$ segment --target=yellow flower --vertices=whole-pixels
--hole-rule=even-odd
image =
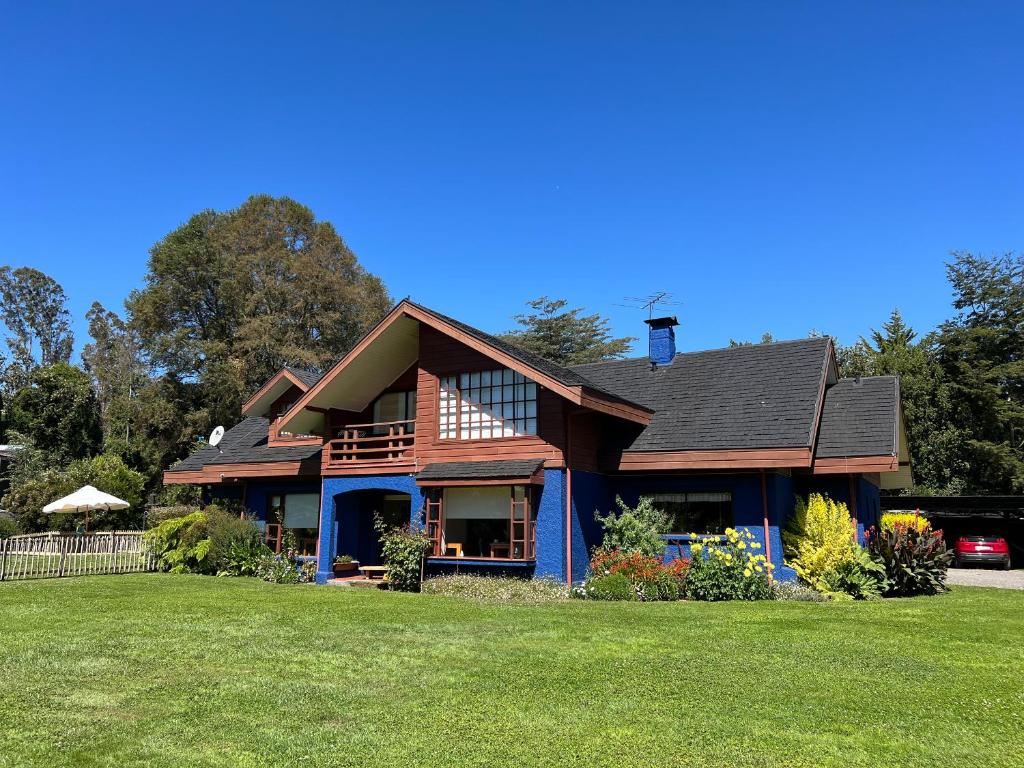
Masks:
[[[743,574],[746,578],[747,577],[751,576],[752,571],[748,568],[744,569]]]
[[[746,547],[746,543],[742,541],[739,541],[737,545],[738,549],[742,550]]]
[[[761,548],[761,544],[756,542],[752,543],[751,544],[751,548],[756,549],[757,549]]]

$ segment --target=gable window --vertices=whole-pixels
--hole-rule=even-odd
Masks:
[[[373,403],[373,420],[376,425],[373,430],[373,434],[388,434],[388,424],[398,422],[407,422],[403,425],[405,434],[415,432],[416,404],[416,390],[399,392],[390,392],[382,395]]]
[[[497,369],[440,377],[439,438],[444,439],[458,439],[467,440],[537,435],[537,384],[524,376],[509,369]]]
[[[690,533],[720,535],[729,527],[734,527],[732,496],[730,492],[687,492],[685,493],[658,493],[650,494],[655,507],[669,515],[669,531],[676,533]]]

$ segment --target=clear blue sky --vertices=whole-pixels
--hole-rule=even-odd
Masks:
[[[618,306],[624,297],[668,289],[678,297],[683,349],[713,347],[770,330],[779,338],[801,337],[814,327],[850,342],[899,306],[915,326],[926,331],[951,313],[943,263],[953,248],[989,253],[1024,248],[1024,6],[1012,3],[590,3],[30,3],[0,2],[0,263],[34,266],[55,276],[70,296],[80,348],[86,337],[83,315],[94,298],[115,309],[144,278],[148,247],[199,209],[233,207],[255,192],[292,196],[335,224],[366,267],[382,276],[396,299],[406,295],[490,331],[502,331],[527,299],[546,293],[610,315],[616,333],[641,335],[643,313]]]

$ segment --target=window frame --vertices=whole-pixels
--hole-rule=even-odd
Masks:
[[[371,406],[371,418],[374,424],[389,424],[394,422],[380,421],[378,414],[380,402],[384,397],[397,395],[401,397],[401,409],[405,414],[405,418],[394,420],[400,422],[409,422],[404,425],[404,434],[415,434],[417,403],[417,389],[410,390],[399,390],[383,392],[375,398]],[[372,431],[376,435],[385,435],[388,431],[383,427],[374,427]],[[412,408],[412,414],[410,417],[410,404]]]
[[[653,505],[658,509],[658,496],[681,496],[717,494],[727,495],[731,520],[723,522],[722,529],[735,526],[734,494],[732,490],[720,489],[713,490],[663,491],[642,494],[640,495],[651,498]],[[673,539],[683,539],[690,538],[691,534],[696,534],[697,537],[710,536],[722,536],[724,533],[715,533],[707,531],[688,530],[680,531],[675,530],[675,523],[673,519],[671,529],[665,535]],[[675,503],[694,503],[688,501],[674,502]]]
[[[508,539],[508,557],[494,557],[481,555],[465,557],[446,555],[447,544],[445,530],[447,524],[445,494],[447,486],[430,487],[425,501],[424,520],[427,534],[433,546],[427,558],[457,562],[462,560],[522,563],[534,562],[536,558],[536,519],[534,505],[534,485],[518,483],[500,486],[509,490]],[[521,544],[522,557],[513,557],[516,544]],[[466,486],[448,486],[461,488]]]
[[[461,371],[437,375],[435,405],[437,416],[437,425],[435,439],[439,442],[456,442],[463,443],[477,441],[537,439],[540,433],[540,394],[542,387],[534,380],[507,367]],[[466,426],[463,420],[464,411],[468,412],[472,407],[488,405],[488,411],[477,410],[489,416],[488,428],[490,435],[472,437],[474,426],[472,419]],[[467,396],[464,400],[465,389],[471,392],[488,390],[491,402],[474,402]],[[489,408],[495,405],[512,409],[512,415],[507,417],[502,413],[498,422]],[[481,383],[485,374],[490,377],[497,371],[502,371],[502,382],[499,386],[493,383],[493,379],[486,384]],[[503,433],[506,423],[512,424],[513,435],[495,434],[496,424],[500,424]],[[532,421],[533,431],[516,432],[516,424],[521,421],[527,431]],[[493,397],[495,389],[502,389],[502,399],[494,404]],[[444,410],[444,397],[450,393],[454,393],[453,398]],[[504,396],[506,389],[511,389],[512,399],[505,401]],[[505,384],[505,371],[512,375],[511,383]],[[523,387],[523,399],[517,399],[518,387]],[[463,389],[463,378],[469,378],[469,387]],[[482,421],[475,427],[481,434],[484,429]],[[454,422],[443,421],[454,412]],[[523,409],[522,417],[516,412],[520,404]],[[454,384],[452,389],[445,389],[449,380]],[[464,425],[469,436],[462,437]],[[533,392],[532,398],[527,395],[531,388]],[[532,404],[533,415],[528,415]],[[474,385],[474,376],[480,383]]]

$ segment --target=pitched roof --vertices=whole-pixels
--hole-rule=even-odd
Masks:
[[[603,362],[576,366],[572,369],[604,389],[655,411],[651,423],[623,448],[631,452],[810,447],[822,382],[829,360],[830,339],[824,337],[678,354],[671,364],[652,368],[647,358]]]
[[[215,447],[207,445],[174,465],[168,471],[193,471],[200,470],[206,465],[214,465],[250,463],[291,462],[319,458],[321,451],[321,445],[282,446],[268,447],[269,421],[263,417],[247,417],[226,432],[219,446]]]
[[[824,404],[815,454],[816,458],[838,458],[862,456],[889,456],[897,454],[897,434],[899,422],[899,397],[898,378],[891,376],[842,379],[827,391]]]
[[[289,366],[283,368],[303,382],[307,389],[315,384],[322,376],[321,372]]]
[[[525,460],[510,460],[440,463],[434,463],[426,466],[417,476],[417,480],[461,480],[526,478],[532,476],[544,463],[544,459],[529,459]]]
[[[417,303],[407,300],[410,305],[435,317],[482,342],[499,350],[528,366],[547,375],[566,386],[585,386],[600,391],[594,384],[575,370],[548,360],[534,353],[519,347],[500,338],[487,333]]]

